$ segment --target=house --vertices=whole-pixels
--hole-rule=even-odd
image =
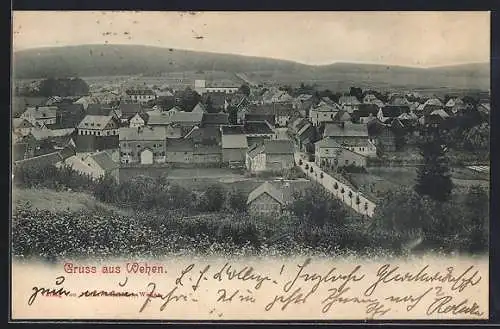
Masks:
[[[273,127],[266,121],[246,121],[244,125],[244,130],[248,141],[248,145],[252,145],[256,143],[260,143],[268,139],[276,139],[276,134]]]
[[[276,123],[276,117],[274,114],[258,113],[247,113],[245,116],[244,121],[241,123],[243,124],[247,122],[267,122],[270,126],[274,127]]]
[[[63,161],[59,162],[56,166],[60,167],[66,165],[70,166],[74,170],[82,174],[89,175],[92,179],[96,180],[109,173],[118,183],[119,177],[119,164],[113,161],[110,155],[104,151],[93,153],[76,154],[71,156]]]
[[[57,105],[56,116],[56,121],[55,125],[59,128],[75,128],[81,121],[85,117],[86,113],[84,108],[82,104],[66,103],[60,103]]]
[[[300,112],[302,116],[306,116],[306,112],[315,104],[316,100],[316,99],[313,95],[305,94],[301,94],[292,101],[292,105],[294,109]]]
[[[115,118],[109,115],[105,116],[101,115],[86,115],[82,121],[77,126],[79,135],[105,136],[119,136],[119,125]]]
[[[180,139],[167,139],[165,148],[166,152],[166,163],[179,163],[188,164],[193,162],[194,158],[194,142],[189,139],[182,138]]]
[[[56,124],[57,120],[57,107],[53,106],[45,106],[41,107],[30,107],[26,109],[26,111],[21,114],[20,118],[21,118],[26,120],[34,125],[49,125]]]
[[[12,129],[14,133],[20,136],[25,136],[29,134],[35,127],[32,123],[25,119],[21,118],[13,118],[12,121]]]
[[[149,115],[146,113],[136,113],[129,121],[129,127],[132,128],[143,127],[148,123]]]
[[[178,111],[174,109],[162,113],[158,115],[149,115],[148,125],[153,127],[158,126],[170,126],[175,129],[180,131],[181,137],[186,135],[194,126],[200,126],[202,122],[203,117],[203,113],[195,112],[197,113]]]
[[[379,120],[375,119],[367,123],[367,127],[369,135],[369,139],[376,145],[377,149],[387,152],[392,152],[396,151],[396,139],[397,139],[395,134],[389,125],[385,124]]]
[[[252,191],[249,195],[247,201],[247,207],[250,214],[257,215],[269,215],[271,216],[279,214],[285,209],[286,203],[282,192],[271,184],[269,182],[265,182]]]
[[[286,91],[282,90],[267,90],[262,96],[262,100],[263,104],[268,104],[286,102],[291,102],[293,101],[293,97],[289,95]]]
[[[13,96],[12,99],[12,115],[15,117],[19,117],[27,108],[32,107],[41,107],[45,106],[47,101],[47,97],[27,97]]]
[[[126,94],[134,104],[135,103],[145,104],[152,100],[156,100],[156,94],[150,89],[136,89],[138,90],[128,89],[130,90],[126,90]]]
[[[313,142],[315,142],[317,133],[315,128],[310,123],[306,121],[298,131],[295,137],[297,145],[301,151],[306,152],[308,151],[308,149]]]
[[[226,126],[220,126],[221,134],[222,156],[222,161],[225,163],[231,163],[229,164],[238,163],[242,164],[245,162],[246,152],[248,147],[248,143],[246,134],[244,126],[240,125],[230,125]]]
[[[309,110],[309,120],[314,126],[318,126],[324,122],[332,122],[336,114],[340,111],[340,107],[337,105],[330,105],[325,103],[321,103],[317,106],[313,107]]]
[[[371,103],[364,103],[359,105],[358,110],[354,111],[352,114],[353,120],[358,123],[365,124],[370,121],[376,118],[378,114],[380,108],[376,105]]]
[[[109,116],[93,115],[86,115],[77,127],[78,134],[76,138],[76,145],[79,152],[93,152],[101,150],[118,148],[119,142],[119,123],[114,116],[107,115]]]
[[[401,114],[409,112],[409,108],[410,107],[406,106],[386,105],[378,111],[377,116],[377,117],[381,122],[385,122],[386,120],[396,118],[400,116]]]
[[[75,128],[54,130],[34,128],[26,136],[19,136],[15,143],[22,146],[17,146],[16,149],[23,149],[23,154],[17,154],[17,158],[28,158],[50,153],[55,151],[63,149],[68,146],[75,147],[74,137],[75,139]]]
[[[341,108],[345,110],[350,114],[354,112],[354,111],[358,109],[360,102],[355,96],[341,96],[338,103],[340,104]]]
[[[36,169],[40,169],[52,166],[56,166],[59,162],[64,161],[68,158],[76,154],[74,149],[68,148],[67,149],[53,152],[33,157],[26,159],[15,161],[13,164],[13,173],[16,169],[21,168],[26,169],[31,168]]]
[[[345,148],[367,157],[376,157],[376,147],[372,142],[369,137],[367,124],[356,124],[349,122],[343,122],[339,123],[326,123],[323,135],[324,138],[330,138]]]
[[[204,105],[200,102],[193,108],[192,112],[197,113],[207,113],[206,106]]]
[[[424,104],[424,106],[428,106],[429,105],[439,107],[444,107],[443,103],[439,99],[434,97],[427,100]]]
[[[228,125],[229,123],[229,115],[226,113],[203,113],[203,115],[201,125],[203,127],[218,127],[221,125]]]
[[[119,118],[122,124],[126,125],[130,124],[130,119],[136,115],[144,112],[142,108],[141,104],[135,103],[127,103],[121,102],[117,110],[119,114]]]
[[[238,92],[240,86],[234,83],[229,81],[225,81],[221,83],[210,82],[208,83],[204,80],[194,80],[194,90],[201,95],[208,93],[215,93],[213,92],[231,94]]]
[[[392,96],[389,101],[390,105],[399,106],[408,106],[411,104],[406,97],[397,95]]]
[[[317,165],[326,165],[340,167],[352,165],[353,166],[366,167],[367,157],[366,155],[359,153],[351,148],[341,144],[334,138],[330,137],[326,137],[314,144],[315,148],[315,161]],[[367,143],[366,147],[371,147]]]
[[[351,121],[351,116],[347,111],[342,109],[336,113],[331,121],[332,122],[338,123],[343,122]]]
[[[246,164],[247,170],[251,172],[268,171],[278,171],[291,168],[295,165],[294,154],[294,146],[291,140],[266,140],[261,144],[256,144],[249,149],[246,155]]]
[[[156,163],[164,163],[166,159],[166,151],[165,147],[167,134],[166,127],[160,127],[138,127],[134,128],[130,127],[123,127],[119,129],[120,163],[131,164],[138,163],[146,165]]]
[[[383,104],[384,103],[373,94],[369,93],[363,97],[362,103],[365,104],[373,104],[377,105],[381,103]]]

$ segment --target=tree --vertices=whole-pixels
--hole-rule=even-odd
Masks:
[[[237,108],[233,106],[229,106],[228,109],[228,120],[230,124],[236,125],[237,123],[238,114],[238,110]]]
[[[191,112],[196,105],[200,102],[201,98],[201,97],[197,92],[193,90],[189,87],[185,87],[187,88],[182,92],[181,103],[180,105],[184,111],[189,112]]]
[[[361,88],[355,87],[350,87],[349,94],[350,96],[354,96],[360,101],[362,100],[363,90]]]
[[[243,192],[234,190],[230,193],[228,197],[228,201],[230,209],[236,212],[241,213],[246,211],[247,209],[247,197]]]
[[[249,86],[246,84],[242,84],[239,89],[239,92],[245,95],[245,96],[249,96],[251,91]]]
[[[424,162],[422,166],[417,169],[417,179],[415,187],[415,191],[421,195],[425,195],[436,201],[441,201],[441,202],[449,200],[453,186],[446,156],[447,148],[439,134],[434,134],[434,135],[420,143],[419,148]]]
[[[289,210],[308,227],[314,226],[321,227],[327,224],[341,225],[345,224],[346,212],[344,208],[338,200],[331,197],[331,195],[324,189],[318,186],[315,186],[294,194],[294,200],[291,204]]]
[[[222,208],[224,204],[226,195],[225,190],[221,185],[216,184],[208,187],[205,194],[207,203],[206,206],[207,211],[220,211]]]

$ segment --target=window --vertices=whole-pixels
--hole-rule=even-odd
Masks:
[[[142,147],[138,144],[137,147],[138,148]]]
[[[106,135],[109,136],[110,132],[108,131],[107,130]]]
[[[345,163],[347,166],[349,161],[347,159],[346,158]]]
[[[99,127],[102,125],[99,123],[96,124],[98,128]]]

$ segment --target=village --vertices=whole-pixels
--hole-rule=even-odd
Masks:
[[[468,143],[452,150],[452,178],[455,185],[488,184],[489,170],[488,138],[484,139],[484,131],[489,131],[490,98],[473,99],[464,95],[425,95],[411,90],[395,92],[368,90],[353,87],[348,91],[336,93],[318,90],[303,84],[296,87],[252,82],[243,74],[236,74],[233,79],[183,79],[181,83],[148,83],[133,78],[89,80],[89,91],[87,95],[39,97],[15,95],[13,99],[12,144],[14,167],[35,166],[67,166],[96,180],[109,174],[119,183],[140,175],[155,177],[163,175],[186,186],[214,182],[240,186],[248,196],[247,202],[250,210],[257,213],[278,211],[286,206],[294,189],[317,183],[356,213],[371,217],[379,200],[384,193],[402,184],[413,184],[415,169],[421,162],[417,144],[418,139],[432,131],[453,132],[455,128],[465,126],[474,134]]]

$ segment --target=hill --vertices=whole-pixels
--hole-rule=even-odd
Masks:
[[[490,68],[488,63],[470,64],[423,69],[406,67],[381,65],[346,63],[316,66],[302,64],[291,61],[247,56],[201,52],[147,46],[125,45],[83,45],[79,46],[54,47],[23,50],[15,52],[13,56],[14,77],[19,79],[48,77],[77,76],[85,77],[90,76],[145,75],[156,75],[162,72],[177,72],[197,70],[206,71],[245,72],[249,77],[258,82],[275,81],[279,83],[297,84],[301,82],[311,82],[333,87],[337,84],[346,84],[392,86],[396,87],[401,86],[490,90]]]

